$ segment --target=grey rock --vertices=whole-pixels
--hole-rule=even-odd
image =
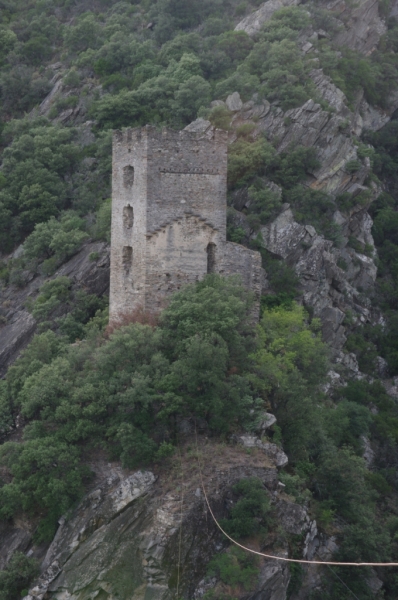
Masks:
[[[210,103],[210,107],[213,108],[219,106],[225,106],[225,102],[221,100],[215,100]]]
[[[386,379],[388,376],[389,368],[388,370],[388,365],[387,361],[383,358],[379,356],[376,358],[376,362],[377,372],[378,374],[381,379]]]
[[[318,531],[315,519],[311,524],[306,536],[304,544],[303,557],[308,560],[312,560],[315,554],[315,553],[318,548],[320,543],[318,537]]]
[[[234,93],[228,96],[226,100],[226,105],[229,110],[233,112],[236,112],[241,110],[243,106],[243,103],[240,96],[238,92],[234,92]]]
[[[21,257],[24,253],[24,249],[23,244],[20,244],[14,251],[11,256],[11,258],[16,259]]]
[[[0,290],[0,304],[7,307],[4,315],[7,321],[5,325],[0,328],[0,377],[4,375],[9,365],[13,363],[32,338],[36,330],[36,322],[30,313],[24,308],[27,298],[36,296],[40,287],[46,280],[55,278],[59,276],[68,276],[72,281],[73,289],[83,288],[87,293],[101,295],[107,292],[109,288],[109,249],[106,243],[99,242],[85,244],[80,251],[68,261],[62,265],[52,277],[48,278],[38,275],[32,275],[30,280],[24,288],[18,288],[12,285]],[[90,258],[91,253],[96,253],[100,256],[94,262]]]
[[[373,258],[357,253],[351,248],[345,247],[338,249],[329,241],[318,235],[312,226],[296,223],[292,210],[286,205],[276,219],[260,229],[263,246],[274,255],[283,259],[294,269],[300,281],[304,304],[311,307],[315,316],[321,319],[323,337],[337,352],[343,347],[346,337],[343,323],[348,309],[353,314],[358,314],[357,320],[358,324],[370,321],[371,317],[367,297],[357,291],[358,286],[365,290],[371,290],[375,282],[377,269]],[[361,208],[346,216],[337,211],[333,218],[338,221],[346,240],[352,235],[362,243],[374,245],[371,233],[372,221],[365,209]],[[346,266],[345,272],[339,265],[341,260]]]
[[[41,576],[33,585],[26,599],[45,600],[91,600],[101,596],[126,600],[172,600],[175,583],[170,583],[175,576],[175,566],[179,561],[181,565],[180,593],[183,598],[199,598],[216,584],[215,580],[203,579],[209,559],[225,547],[223,538],[208,513],[200,490],[191,489],[185,493],[183,505],[181,491],[165,492],[162,488],[164,482],[156,480],[150,471],[140,471],[126,476],[120,468],[103,466],[103,479],[66,518],[60,519],[60,526],[43,562]],[[244,477],[258,476],[270,492],[277,487],[277,473],[275,468],[251,467],[247,456],[247,464],[233,465],[214,480],[207,480],[207,493],[218,520],[227,516],[227,500],[235,483]],[[253,593],[275,587],[272,578],[264,573],[258,585],[254,586]],[[276,600],[279,596],[262,596]]]
[[[328,560],[332,560],[333,555],[338,549],[335,536],[329,537],[318,532],[314,537],[316,526],[315,520],[311,525],[310,531],[307,533],[306,540],[312,540],[308,545],[307,558],[324,561]],[[291,600],[307,600],[315,590],[322,590],[322,579],[324,575],[324,567],[317,565],[304,566],[304,575],[301,587],[299,591],[291,596]],[[306,549],[306,541],[305,546]]]
[[[383,585],[383,581],[382,581],[378,578],[375,570],[371,568],[371,575],[365,579],[367,584],[370,588],[373,594],[376,596],[381,589]]]
[[[307,512],[304,507],[285,500],[279,500],[276,505],[276,512],[278,517],[278,521],[288,533],[299,535],[308,529],[308,517]]]
[[[51,108],[57,96],[61,93],[63,86],[63,81],[60,74],[56,74],[54,78],[55,79],[55,83],[52,89],[45,99],[41,102],[39,109],[39,114],[44,116],[48,116],[47,115]]]
[[[369,129],[367,130],[377,131],[381,129],[390,119],[390,115],[386,112],[372,106],[368,104],[364,98],[359,105],[359,112],[362,119],[362,123],[363,129]]]
[[[366,463],[369,469],[372,465],[374,461],[375,454],[373,450],[371,445],[370,440],[367,436],[361,435],[361,439],[363,446],[363,452],[362,456]]]
[[[255,436],[247,434],[239,437],[239,441],[244,447],[249,448],[253,448],[257,447],[264,451],[265,454],[274,461],[275,465],[280,468],[286,466],[288,463],[288,458],[284,452],[275,444],[267,442],[263,442]]]
[[[203,597],[206,593],[215,588],[215,587],[217,583],[217,579],[216,577],[212,577],[210,578],[206,578],[201,581],[198,585],[193,596],[194,600],[197,600]]]
[[[1,541],[0,546],[0,571],[5,568],[15,552],[21,552],[25,553],[31,542],[31,534],[27,530],[20,528],[16,528],[5,522],[0,522],[0,537]]]
[[[338,34],[335,39],[336,47],[345,46],[366,54],[370,54],[376,47],[381,37],[386,31],[386,23],[380,18],[378,10],[379,5],[376,0],[360,0],[354,7],[350,7],[346,4],[340,4],[340,18],[346,21],[345,30]],[[333,4],[337,6],[338,2],[336,0]]]
[[[300,0],[268,0],[257,10],[243,19],[235,28],[235,31],[245,31],[249,36],[253,36],[260,31],[264,23],[270,19],[274,12],[286,6],[298,5]]]
[[[198,118],[197,120],[191,123],[187,126],[185,128],[186,131],[189,131],[197,133],[204,133],[209,130],[212,126],[211,122],[202,118]]]
[[[311,51],[314,47],[312,43],[308,41],[302,46],[302,48],[301,49],[304,54],[306,54]]]
[[[328,537],[322,541],[317,552],[317,556],[319,556],[321,560],[327,561],[332,559],[333,555],[338,551],[339,547],[336,541],[336,536],[332,536]]]
[[[357,359],[355,353],[348,353],[340,352],[335,358],[336,362],[344,366],[349,373],[349,376],[353,378],[357,378],[360,376],[360,372]]]
[[[264,432],[275,424],[277,421],[276,417],[272,414],[265,412],[259,416],[259,420],[256,426],[256,431],[260,432]]]
[[[258,586],[258,590],[255,594],[250,596],[250,600],[286,600],[287,591],[290,579],[290,571],[288,565],[280,561],[274,561],[270,560],[261,566]]]
[[[330,370],[327,375],[327,382],[322,388],[323,392],[327,394],[332,391],[336,388],[342,385],[342,379],[340,374],[333,370]]]
[[[0,376],[5,374],[7,369],[16,359],[21,351],[30,341],[36,329],[36,322],[30,313],[22,308],[18,309],[8,319],[7,324],[0,329]]]

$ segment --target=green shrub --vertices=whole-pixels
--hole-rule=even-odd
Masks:
[[[29,423],[25,429],[23,442],[3,444],[0,451],[0,465],[8,469],[12,480],[0,489],[1,518],[8,518],[19,510],[48,513],[38,536],[50,536],[57,519],[80,495],[85,474],[80,464],[81,446],[105,446],[114,457],[131,467],[145,463],[168,453],[170,448],[161,444],[165,431],[173,439],[177,414],[206,418],[212,431],[226,431],[239,419],[248,417],[250,410],[256,406],[246,374],[250,361],[249,355],[254,346],[253,330],[247,319],[252,300],[237,280],[211,276],[194,286],[188,286],[173,297],[161,316],[161,325],[157,328],[134,324],[116,331],[107,340],[101,339],[95,324],[87,340],[71,346],[50,331],[37,336],[8,373],[4,413],[7,420],[7,397],[14,412],[20,410]],[[85,321],[99,299],[82,293],[73,311],[59,322],[60,329],[74,342],[76,334],[76,323]],[[42,307],[52,298],[67,298],[69,282],[62,279],[45,283]],[[97,313],[96,319],[102,323],[102,317]]]
[[[14,224],[9,232],[9,224],[5,223],[5,229],[1,233],[0,245],[3,249],[21,240],[23,236],[31,232],[36,224],[41,223],[56,215],[65,207],[70,190],[67,180],[79,162],[80,152],[73,142],[74,132],[70,129],[50,125],[45,119],[39,119],[31,121],[26,120],[9,125],[9,131],[15,135],[12,144],[5,149],[3,155],[3,172],[6,178],[6,183],[0,193],[0,204],[8,210]],[[12,132],[13,126],[18,132]]]
[[[64,38],[66,46],[70,48],[74,52],[79,52],[91,48],[97,48],[101,45],[102,39],[102,29],[94,14],[88,12],[80,16],[76,25],[71,25],[64,30]]]
[[[38,321],[44,321],[54,309],[58,307],[61,303],[69,300],[70,294],[71,281],[68,277],[62,276],[44,283],[40,289],[40,294],[36,299],[31,308],[32,316]]]
[[[245,2],[238,5],[235,10],[235,14],[238,16],[244,15],[246,13],[247,7],[247,3]]]
[[[75,500],[83,494],[83,478],[87,473],[87,468],[80,466],[79,461],[80,450],[50,436],[40,439],[26,440],[23,444],[11,442],[4,443],[0,449],[0,460],[3,466],[7,467],[13,478],[13,482],[0,488],[0,518],[7,519],[20,510],[26,511],[31,514],[38,511],[48,511],[46,527],[48,534],[47,541],[53,537],[59,517],[67,511]]]
[[[249,224],[254,230],[259,229],[262,224],[265,224],[275,217],[281,211],[282,203],[281,195],[269,188],[261,179],[257,179],[249,188],[248,192],[249,206],[247,210]]]
[[[228,551],[217,556],[211,560],[208,566],[208,575],[212,576],[217,575],[224,584],[234,586],[242,585],[245,590],[250,590],[259,574],[259,569],[257,565],[258,561],[254,556],[236,547],[231,547]]]
[[[34,231],[29,235],[24,244],[25,256],[30,259],[46,259],[43,264],[43,268],[46,274],[51,275],[59,265],[78,251],[83,243],[88,238],[88,234],[84,232],[85,222],[75,212],[69,211],[64,213],[58,222],[53,216],[49,221],[36,225]]]
[[[374,375],[377,367],[376,361],[378,354],[377,348],[373,341],[364,336],[361,331],[354,332],[348,336],[345,348],[348,352],[352,352],[356,354],[360,370],[370,375]]]
[[[344,168],[346,172],[351,174],[357,171],[362,167],[362,163],[358,160],[353,159],[353,160],[348,161],[345,165]]]
[[[232,114],[227,108],[227,107],[223,105],[213,107],[206,115],[206,118],[211,122],[213,126],[219,129],[230,130],[230,125]]]
[[[236,503],[230,510],[229,518],[221,520],[221,525],[228,534],[237,539],[266,531],[269,525],[271,508],[269,499],[265,489],[262,483],[259,479],[252,477],[253,478],[243,479],[233,487],[233,491],[239,497]]]
[[[29,558],[20,552],[15,552],[5,569],[0,572],[0,600],[18,600],[21,596],[22,591],[28,587],[31,582],[39,573],[39,566],[37,561],[33,558]]]
[[[293,594],[298,593],[301,588],[305,573],[304,569],[301,564],[293,563],[289,563],[290,575],[290,579],[287,592],[287,596],[288,600]]]
[[[275,156],[275,151],[271,145],[263,138],[261,138],[256,141],[252,142],[243,139],[239,139],[229,146],[228,167],[228,186],[232,187],[238,184],[240,185],[256,174],[261,174],[265,172],[266,166]]]
[[[96,214],[96,222],[93,228],[94,235],[96,239],[100,239],[110,243],[111,224],[112,210],[111,198],[104,201],[99,208]]]

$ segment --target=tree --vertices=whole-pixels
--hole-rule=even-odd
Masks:
[[[0,600],[19,600],[22,591],[28,587],[33,578],[39,574],[39,566],[37,561],[33,558],[29,558],[20,552],[15,552],[5,569],[0,572]]]

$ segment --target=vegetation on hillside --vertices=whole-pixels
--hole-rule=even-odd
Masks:
[[[249,319],[250,299],[236,280],[209,276],[205,280],[174,295],[156,327],[133,322],[109,334],[100,330],[95,320],[86,327],[87,339],[71,346],[67,337],[48,331],[37,336],[9,372],[1,387],[0,419],[4,434],[18,413],[26,420],[22,442],[4,442],[0,449],[0,465],[9,475],[0,488],[0,517],[5,520],[23,512],[32,516],[45,513],[36,533],[36,540],[51,539],[58,519],[81,495],[90,476],[83,458],[93,449],[101,448],[128,467],[141,466],[171,455],[176,444],[179,419],[203,419],[212,435],[228,435],[242,426],[251,429],[262,409],[270,407],[279,419],[274,432],[274,440],[283,444],[291,459],[291,471],[284,476],[289,493],[300,499],[309,498],[321,524],[327,529],[338,515],[342,520],[339,556],[342,560],[386,560],[396,555],[393,524],[387,527],[388,506],[398,493],[396,480],[387,457],[398,450],[398,410],[381,386],[358,382],[339,389],[334,403],[320,390],[328,369],[328,353],[318,334],[319,323],[314,319],[310,324],[303,308],[293,303],[288,307],[265,310],[259,327],[252,326]],[[256,484],[241,483],[235,491],[243,497],[235,505],[224,527],[237,538],[250,534],[254,521],[261,513],[265,532],[269,509],[266,498]],[[378,473],[368,471],[362,457],[362,438],[369,435],[384,448]],[[369,410],[375,402],[379,411],[376,416]],[[362,578],[355,583],[360,592]]]
[[[261,324],[255,329],[248,318],[251,300],[236,281],[212,277],[175,295],[158,323],[132,322],[115,331],[107,329],[106,300],[75,290],[67,276],[45,282],[36,298],[25,304],[39,324],[39,332],[0,384],[0,518],[6,521],[22,514],[41,519],[34,539],[51,540],[59,517],[81,497],[91,476],[85,458],[98,448],[127,467],[141,466],[173,456],[180,419],[200,419],[212,436],[228,437],[237,430],[250,429],[262,410],[273,410],[279,421],[268,436],[289,453],[290,467],[280,475],[288,493],[299,502],[307,502],[322,531],[338,536],[340,560],[398,560],[397,480],[398,408],[378,380],[353,381],[335,391],[332,399],[322,391],[328,373],[328,351],[320,339],[319,326],[293,299],[297,293],[297,278],[291,268],[262,251],[274,295],[263,299]],[[210,108],[210,103],[238,90],[243,100],[271,101],[273,110],[295,109],[311,97],[330,113],[334,110],[319,97],[308,73],[320,65],[353,105],[361,88],[370,103],[383,108],[390,91],[398,87],[398,25],[392,18],[377,50],[368,56],[334,46],[333,37],[342,26],[338,18],[314,2],[277,11],[254,39],[233,27],[262,2],[258,0],[134,0],[130,1],[100,0],[0,0],[0,280],[0,285],[23,286],[32,274],[50,276],[89,239],[109,241],[110,217],[111,128],[151,123],[181,128],[200,115],[228,130],[232,114],[222,106]],[[238,127],[236,140],[230,147],[228,182],[230,194],[248,188],[247,221],[254,233],[277,214],[284,202],[289,202],[298,221],[312,225],[338,246],[342,237],[331,217],[336,208],[347,213],[358,201],[367,206],[369,195],[336,197],[304,186],[306,178],[321,166],[313,149],[293,146],[278,155],[272,142],[265,137],[252,138],[253,126]],[[398,373],[398,124],[394,119],[378,133],[366,134],[347,170],[354,172],[370,157],[373,173],[386,188],[371,207],[379,271],[376,301],[385,314],[386,326],[357,328],[345,348],[357,354],[362,372],[376,376],[377,356],[386,358],[391,375]],[[238,500],[223,526],[240,539],[255,531],[265,538],[274,521],[267,494],[257,480],[246,480],[234,489]],[[208,566],[225,583],[249,587],[258,567],[241,553],[228,550]],[[360,599],[370,598],[367,570],[343,571],[325,578],[322,600],[345,600],[351,596],[342,579]],[[0,577],[0,598],[17,598],[36,571],[36,564],[17,554]],[[300,45],[311,28],[328,32],[314,44],[317,55],[301,53]],[[398,580],[394,569],[383,574],[386,598],[398,597]],[[362,458],[364,435],[377,450],[376,462],[370,471]],[[46,112],[37,108],[61,78],[64,89]],[[18,418],[25,424],[21,442],[7,439]],[[228,237],[240,243],[246,235],[229,220]],[[299,588],[301,574],[296,571],[288,593]],[[7,256],[23,243],[24,252],[11,259]]]

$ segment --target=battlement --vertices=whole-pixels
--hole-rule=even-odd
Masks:
[[[227,245],[226,240],[227,144],[228,133],[216,129],[210,135],[187,131],[177,131],[146,126],[114,132],[113,143],[111,267],[110,318],[114,320],[139,306],[152,310],[158,310],[164,306],[167,296],[183,284],[196,281],[211,272],[228,273],[233,272],[233,265],[226,258]],[[241,246],[232,252],[236,259],[240,251],[244,259],[240,259],[238,268],[250,288],[250,277],[253,253]]]
[[[147,142],[164,147],[169,143],[174,145],[183,144],[191,144],[200,139],[202,146],[206,145],[210,147],[216,145],[226,145],[228,141],[228,133],[223,130],[215,129],[210,136],[189,131],[184,130],[178,131],[168,128],[159,129],[154,126],[147,125],[143,127],[131,128],[113,131],[113,142],[117,144],[127,145],[137,143]]]

